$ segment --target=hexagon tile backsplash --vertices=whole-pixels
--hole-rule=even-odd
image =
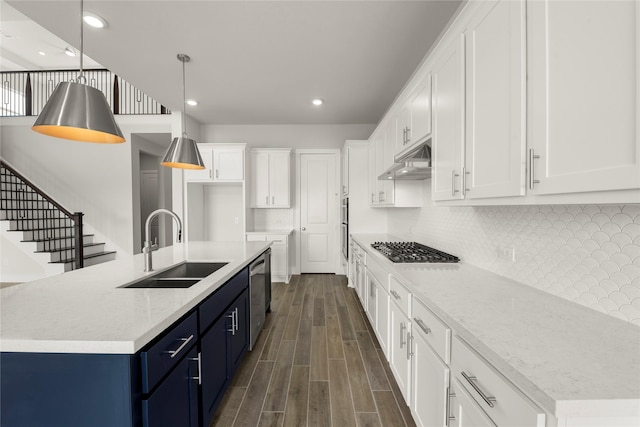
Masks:
[[[388,210],[388,233],[407,239],[412,239],[456,255],[466,262],[640,326],[640,205],[564,205],[465,207],[437,207],[429,206],[418,209]],[[515,251],[515,262],[510,257],[509,248]]]

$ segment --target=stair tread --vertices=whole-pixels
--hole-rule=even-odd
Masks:
[[[74,247],[66,247],[62,248],[57,248],[49,250],[35,251],[33,252],[38,253],[49,253],[60,252],[74,249]],[[83,244],[84,248],[96,246],[101,245],[105,245],[105,243],[87,243]]]
[[[84,255],[83,259],[87,259],[94,258],[100,256],[112,254],[116,253],[116,251],[104,251],[94,254]],[[52,264],[53,264],[74,262],[76,258],[69,258],[61,260],[48,262]]]
[[[55,237],[46,239],[26,240],[21,240],[21,242],[44,242],[49,241],[66,239],[75,238],[75,236],[68,236],[66,237]],[[83,238],[86,237],[91,237],[95,235],[93,234],[83,234]],[[12,231],[21,231],[19,230],[9,230]]]

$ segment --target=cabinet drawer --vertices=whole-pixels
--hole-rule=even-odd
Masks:
[[[246,241],[266,241],[268,236],[264,235],[248,234],[247,236],[246,234]]]
[[[412,307],[412,316],[413,330],[420,334],[424,339],[434,350],[446,364],[450,364],[450,351],[451,329],[437,317],[421,302],[414,299]]]
[[[233,301],[244,289],[248,287],[248,268],[245,268],[235,276],[215,291],[215,293],[209,297],[200,305],[198,310],[199,316],[199,325],[201,334],[205,332],[221,314],[225,312],[227,308]]]
[[[197,340],[197,316],[195,312],[168,329],[160,339],[151,345],[147,350],[141,352],[142,378],[143,386],[143,393],[148,393],[188,352],[190,348],[194,346]]]
[[[286,245],[287,243],[287,235],[280,235],[277,234],[273,235],[267,235],[266,238],[267,241],[272,241],[274,245]]]
[[[371,256],[366,266],[369,272],[387,291],[388,288],[388,275],[387,271],[383,269],[377,261],[376,262]]]
[[[545,413],[532,402],[519,390],[506,379],[467,344],[455,335],[452,342],[451,367],[455,378],[459,381],[478,404],[498,426],[518,425],[524,427],[545,427]]]
[[[411,316],[411,294],[396,278],[389,274],[389,292],[391,297],[391,301],[394,301],[408,318],[412,317]]]

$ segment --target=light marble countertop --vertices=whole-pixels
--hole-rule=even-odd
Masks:
[[[154,272],[144,273],[143,254],[132,256],[43,279],[6,288],[0,290],[0,352],[38,352],[134,354],[154,338],[232,277],[270,246],[270,242],[189,242],[153,251]],[[120,287],[185,261],[210,262],[228,262],[228,264],[193,286],[183,289],[122,288]]]
[[[356,234],[351,237],[365,249],[368,258],[373,258],[410,290],[414,297],[426,305],[488,361],[543,409],[557,417],[628,416],[640,418],[640,327],[609,316],[512,280],[462,262],[455,264],[394,264],[369,245],[376,241],[402,241],[386,234]]]
[[[291,234],[293,231],[292,227],[287,229],[263,230],[249,231],[245,232],[246,235],[265,234]]]

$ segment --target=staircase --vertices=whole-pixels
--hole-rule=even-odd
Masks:
[[[83,233],[82,212],[71,213],[54,201],[5,162],[0,159],[0,221],[4,222],[2,229],[10,233],[22,233],[21,242],[32,245],[35,253],[49,254],[49,263],[62,265],[65,272],[115,259],[115,251],[105,251],[105,244],[93,242],[94,235]]]

